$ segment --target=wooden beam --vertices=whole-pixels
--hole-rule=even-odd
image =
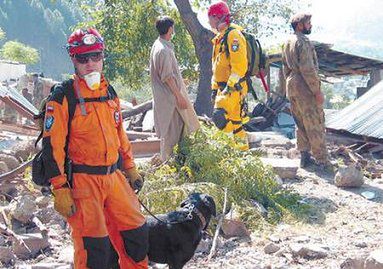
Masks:
[[[160,139],[152,139],[154,140],[137,141],[133,141],[131,142],[133,154],[135,158],[140,157],[145,157],[152,156],[155,154],[160,152]]]
[[[152,109],[153,107],[153,100],[150,100],[146,102],[136,106],[132,109],[128,111],[122,111],[122,115],[123,119],[137,115],[145,112]]]
[[[139,132],[127,130],[126,132],[130,141],[136,140],[138,139],[142,139],[147,140],[149,138],[154,138],[156,137],[156,133],[148,132]]]

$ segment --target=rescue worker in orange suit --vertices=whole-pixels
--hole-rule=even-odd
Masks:
[[[46,114],[44,123],[43,144],[45,166],[49,168],[51,186],[54,197],[54,207],[62,216],[66,217],[71,229],[74,246],[74,268],[79,269],[87,268],[96,269],[108,268],[108,258],[112,243],[114,248],[118,250],[120,268],[124,269],[137,268],[147,268],[148,232],[145,217],[141,214],[139,202],[133,187],[137,188],[142,187],[142,179],[138,172],[133,159],[131,145],[123,128],[119,100],[116,95],[111,99],[107,81],[103,74],[104,42],[99,33],[93,28],[85,30],[78,30],[72,33],[68,40],[67,49],[75,69],[72,88],[77,99],[76,107],[69,131],[68,150],[68,156],[72,164],[71,169],[73,173],[68,173],[64,168],[66,153],[66,138],[68,131],[68,103],[67,96],[60,93],[61,84],[57,84],[50,99],[46,105]],[[108,226],[113,226],[113,231],[108,233]],[[118,159],[122,160],[118,166]]]
[[[248,88],[246,80],[244,78],[248,68],[247,51],[247,47],[245,38],[241,32],[242,28],[230,22],[230,12],[229,8],[225,2],[220,1],[211,5],[208,10],[209,23],[212,29],[217,32],[216,37],[212,40],[213,44],[212,67],[213,72],[212,83],[212,94],[211,96],[214,107],[212,119],[217,127],[225,132],[234,134],[240,148],[244,150],[248,148],[247,134],[243,128],[244,118],[245,116],[242,110],[243,101],[247,94]],[[225,38],[228,42],[222,42]]]

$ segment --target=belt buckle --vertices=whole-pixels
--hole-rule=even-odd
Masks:
[[[111,170],[111,166],[108,166],[107,169],[106,174],[109,175]]]

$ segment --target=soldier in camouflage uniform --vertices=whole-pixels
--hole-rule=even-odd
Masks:
[[[291,104],[291,110],[297,126],[296,137],[297,135],[297,147],[301,154],[301,167],[306,167],[315,162],[310,153],[311,152],[317,164],[326,168],[330,168],[325,140],[325,127],[323,107],[324,98],[320,88],[320,79],[318,75],[318,62],[316,53],[314,47],[306,35],[311,33],[311,14],[299,14],[292,17],[291,24],[294,30],[294,34],[284,45],[282,54],[283,70],[286,81],[286,85],[287,95]]]

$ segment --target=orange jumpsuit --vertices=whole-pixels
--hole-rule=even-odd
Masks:
[[[133,268],[147,268],[148,232],[145,217],[141,214],[138,199],[125,177],[119,169],[111,173],[95,174],[73,172],[72,192],[77,210],[75,214],[67,220],[71,227],[75,253],[74,262],[76,269],[90,268],[95,269],[108,268],[108,257],[111,248],[110,241],[118,251],[120,268],[124,269]],[[70,158],[74,165],[82,165],[94,167],[104,167],[116,164],[120,153],[123,161],[123,169],[128,169],[135,166],[131,149],[131,145],[126,134],[123,129],[119,100],[117,97],[112,100],[101,102],[85,102],[86,115],[83,115],[78,103],[71,124],[68,153]],[[47,104],[43,138],[43,147],[45,151],[45,164],[49,171],[52,185],[56,188],[66,182],[67,177],[64,171],[65,151],[65,143],[68,130],[68,103],[66,97],[62,94],[55,94]],[[100,89],[93,91],[88,88],[83,80],[75,76],[81,96],[85,98],[97,98],[107,95],[108,82],[102,77]],[[114,227],[114,232],[108,233],[109,224]]]

